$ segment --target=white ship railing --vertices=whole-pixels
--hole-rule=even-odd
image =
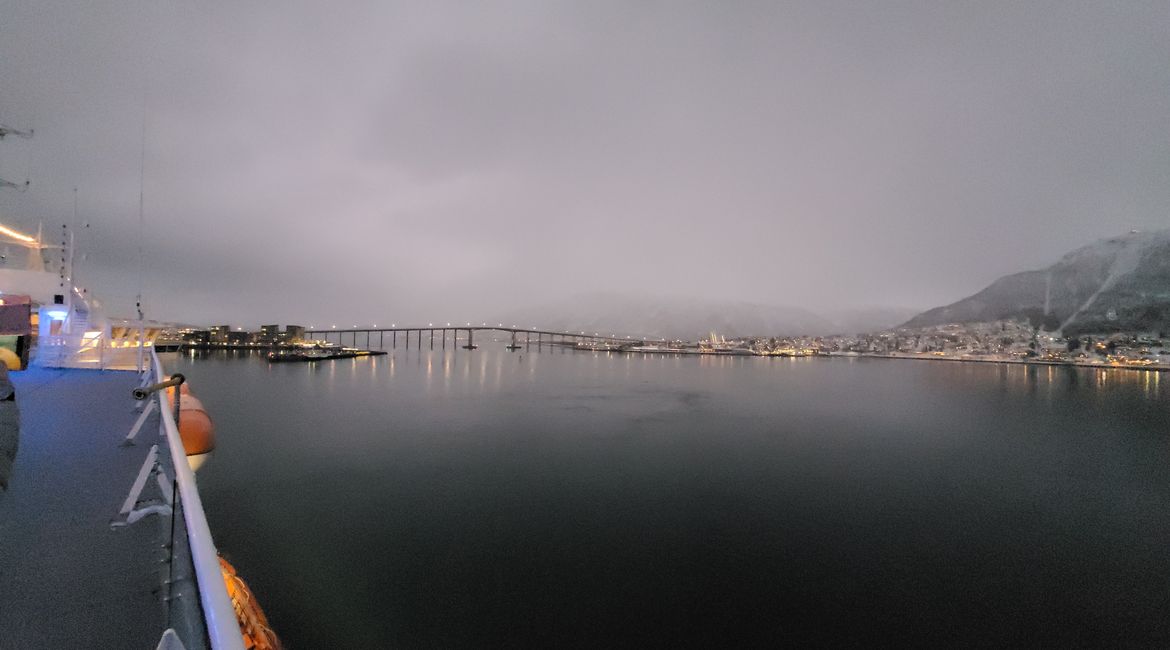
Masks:
[[[135,370],[139,369],[141,349],[150,349],[150,342],[145,345],[111,342],[109,338],[99,333],[88,333],[88,335],[62,335],[39,337],[35,353],[35,362],[42,367],[111,370]]]
[[[66,333],[39,336],[36,340],[34,356],[36,363],[42,367],[123,370],[142,371],[149,362],[149,349],[166,325],[150,321],[103,321],[92,329],[81,314],[75,312],[70,315]]]
[[[170,398],[165,390],[159,390],[158,395],[160,411],[160,426],[167,441],[181,502],[192,562],[208,637],[212,650],[244,650],[243,639],[232,603],[221,571],[217,550],[213,542],[192,469],[186,460],[186,454],[174,417]],[[151,367],[157,382],[166,378],[158,355],[150,348]]]

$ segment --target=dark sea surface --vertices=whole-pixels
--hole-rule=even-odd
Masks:
[[[630,355],[533,348],[511,353],[484,337],[479,350],[396,350],[388,357],[274,365],[248,352],[162,355],[168,369],[184,373],[218,425],[218,449],[198,478],[216,543],[248,580],[288,648],[475,647],[651,647],[802,644],[1170,646],[1170,373],[880,359],[785,359]]]

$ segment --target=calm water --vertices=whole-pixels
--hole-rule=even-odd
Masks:
[[[164,356],[167,366],[186,374],[219,425],[218,454],[199,474],[216,542],[247,577],[288,647],[712,646],[751,642],[1056,644],[1060,645],[1170,644],[1170,374],[886,360],[659,357],[551,350],[510,353],[486,341],[480,351],[404,351],[376,359],[272,365],[254,355]]]

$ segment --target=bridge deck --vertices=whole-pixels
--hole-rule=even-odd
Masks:
[[[562,331],[486,325],[477,326],[449,325],[439,326],[429,325],[418,327],[365,327],[318,329],[306,329],[305,334],[311,337],[319,336],[326,338],[331,335],[366,333],[392,333],[453,332],[457,336],[459,332],[478,332],[491,331],[519,335],[561,337],[562,341],[579,340],[633,343],[664,340],[659,338],[640,336],[611,334],[607,335],[593,332],[568,332]],[[551,338],[545,343],[551,343],[555,341]]]
[[[159,594],[163,533],[158,517],[150,517],[130,527],[112,530],[108,523],[117,513],[145,457],[150,444],[122,447],[118,446],[137,418],[129,393],[138,379],[134,373],[110,371],[32,369],[11,374],[21,415],[20,445],[8,491],[0,493],[0,648],[154,648],[165,628],[165,611]],[[140,442],[153,442],[158,426],[154,415],[139,435]]]

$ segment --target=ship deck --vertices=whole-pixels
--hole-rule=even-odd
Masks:
[[[112,529],[109,522],[116,517],[158,431],[157,414],[151,416],[139,434],[137,446],[119,446],[137,418],[130,390],[138,384],[135,372],[35,368],[11,374],[21,415],[20,443],[8,491],[0,493],[0,648],[153,648],[166,627],[166,612],[160,590],[166,539],[161,522],[170,518],[151,516],[131,526]]]

